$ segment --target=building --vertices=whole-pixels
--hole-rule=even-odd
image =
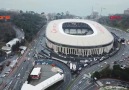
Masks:
[[[40,79],[41,71],[41,67],[37,67],[33,69],[30,75],[31,79]]]
[[[56,83],[64,79],[64,74],[56,73],[58,74],[56,74],[53,76],[49,78],[34,86],[30,84],[27,83],[27,81],[24,83],[21,89],[22,90],[29,90],[27,89],[32,90],[44,90]]]
[[[4,45],[1,49],[5,52],[8,57],[12,52],[10,47],[5,46]]]
[[[46,29],[46,44],[48,48],[52,50],[56,53],[66,55],[82,56],[82,57],[86,56],[101,55],[105,53],[109,53],[113,46],[114,41],[114,37],[112,35],[108,30],[98,23],[93,21],[78,19],[60,19],[62,20],[57,20],[51,21],[48,25]]]
[[[127,15],[129,15],[129,9],[125,10],[124,9],[124,14]]]
[[[13,39],[7,43],[6,44],[7,47],[11,47],[12,49],[12,46],[16,44],[18,42],[19,42],[21,41],[17,38],[15,38]]]

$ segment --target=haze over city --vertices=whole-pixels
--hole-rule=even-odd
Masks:
[[[52,1],[48,0],[1,0],[2,5],[1,3],[0,8],[3,9],[10,9],[8,10],[12,9],[17,10],[30,11],[34,11],[38,13],[44,12],[49,13],[53,13],[53,12],[57,13],[60,12],[64,12],[68,11],[72,14],[79,15],[79,16],[83,16],[90,15],[93,9],[93,11],[95,11],[100,12],[98,13],[104,15],[120,13],[121,15],[125,9],[129,8],[129,0],[110,0],[106,1],[102,0],[50,0]]]
[[[0,11],[0,90],[97,90],[129,90],[129,0],[77,0],[1,0]]]

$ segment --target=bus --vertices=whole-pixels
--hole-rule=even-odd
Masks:
[[[35,67],[32,71],[30,75],[31,79],[40,79],[41,75],[41,67]]]
[[[72,62],[71,64],[70,62],[70,70],[72,70],[73,66]]]

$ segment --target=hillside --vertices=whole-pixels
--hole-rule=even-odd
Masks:
[[[42,26],[46,24],[46,18],[42,17],[38,14],[26,13],[21,13],[19,14],[14,16],[12,20],[10,21],[12,22],[17,26],[22,29],[23,29],[23,30],[25,33],[25,37],[27,41],[31,41],[32,39],[40,29]]]
[[[11,25],[12,24],[13,24],[22,29],[23,29],[23,30],[25,33],[25,37],[27,41],[31,41],[32,39],[40,29],[42,26],[46,24],[46,19],[45,17],[41,17],[40,14],[34,13],[33,11],[25,12],[19,11],[21,12],[15,11],[0,11],[0,15],[5,16],[3,15],[8,15],[12,18],[8,21],[4,20],[0,20],[0,42],[7,42],[16,36],[16,34]]]
[[[7,42],[16,36],[15,30],[14,32],[12,25],[11,27],[11,23],[7,22],[0,22],[0,42],[2,43],[3,42]]]

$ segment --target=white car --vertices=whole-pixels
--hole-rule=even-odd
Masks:
[[[103,66],[100,67],[103,68]]]
[[[82,68],[81,67],[77,70],[81,70]]]
[[[108,85],[112,84],[110,82],[106,82],[107,86]]]
[[[79,84],[83,83],[81,82],[83,81],[79,81]]]
[[[27,59],[30,60],[30,58]]]
[[[0,77],[5,77],[7,75],[5,74]]]
[[[86,77],[83,77],[83,79],[86,79]]]
[[[83,61],[86,63],[89,61],[87,60]]]
[[[123,60],[118,60],[121,62],[123,62]]]
[[[89,64],[84,64],[84,68],[85,67]]]
[[[106,64],[107,64],[107,62],[103,62]]]

